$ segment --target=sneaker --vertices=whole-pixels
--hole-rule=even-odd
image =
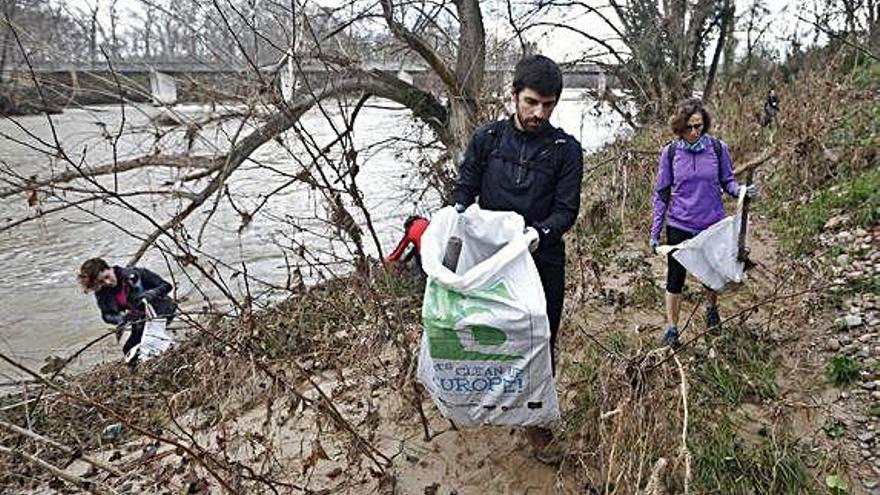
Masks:
[[[552,431],[551,429],[541,427],[531,426],[526,428],[525,432],[528,440],[533,449],[539,451],[548,447],[552,443],[554,438]]]
[[[125,361],[129,368],[132,372],[137,366],[139,362],[139,344],[133,347],[125,356]]]
[[[537,450],[534,454],[535,458],[541,463],[553,466],[557,466],[561,464],[565,455],[558,443],[554,442],[544,449]]]
[[[670,326],[667,330],[661,342],[661,346],[670,346],[673,348],[679,348],[680,344],[678,331],[676,326]]]
[[[713,305],[707,307],[705,313],[706,327],[710,330],[717,333],[721,330],[721,321],[717,306]]]

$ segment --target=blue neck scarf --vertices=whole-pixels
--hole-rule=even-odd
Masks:
[[[682,143],[681,147],[686,150],[692,153],[700,153],[704,151],[705,147],[703,141],[703,135],[697,141],[691,144],[686,139],[682,138],[681,143]]]

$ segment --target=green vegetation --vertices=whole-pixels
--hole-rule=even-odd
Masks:
[[[830,416],[825,422],[822,427],[822,429],[829,438],[834,439],[843,437],[846,431],[845,425],[839,420]]]
[[[804,455],[796,441],[792,439],[790,434],[784,434],[777,438],[766,433],[756,441],[750,442],[742,437],[726,416],[719,418],[715,415],[695,425],[700,434],[689,444],[694,456],[694,482],[698,493],[722,493],[727,495],[748,494],[759,494],[776,495],[785,494],[800,495],[814,492],[811,478],[803,461]]]
[[[777,202],[771,212],[776,215],[778,222],[777,226],[784,246],[796,255],[803,255],[812,252],[817,247],[816,239],[826,223],[834,214],[844,211],[849,215],[851,225],[855,227],[869,227],[880,221],[880,168],[874,168],[836,186],[825,189],[809,202],[787,210],[781,199],[777,198]]]
[[[834,357],[827,363],[826,370],[826,375],[830,382],[839,387],[844,387],[853,383],[859,376],[861,369],[859,362],[848,356],[840,355]]]
[[[733,406],[746,402],[759,402],[777,397],[776,371],[778,367],[778,360],[773,354],[773,347],[750,332],[747,327],[727,329],[718,342],[719,355],[714,359],[706,360],[696,367],[697,378],[693,386],[699,400],[709,403],[720,401]]]

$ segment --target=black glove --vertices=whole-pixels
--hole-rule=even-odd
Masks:
[[[123,317],[123,324],[134,322],[135,322],[142,319],[143,315],[136,313],[132,311],[127,311]]]
[[[140,296],[140,298],[152,303],[153,301],[159,297],[159,292],[155,289],[150,289],[152,290],[147,290],[143,292]]]

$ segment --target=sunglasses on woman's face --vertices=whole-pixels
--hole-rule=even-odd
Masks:
[[[703,128],[703,123],[699,123],[697,124],[689,124],[684,127],[688,130],[695,130],[693,131],[699,130]]]

